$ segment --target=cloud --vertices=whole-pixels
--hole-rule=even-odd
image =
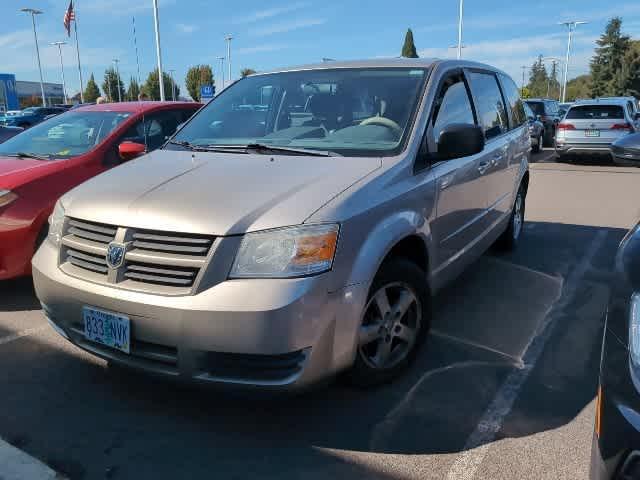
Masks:
[[[153,7],[151,0],[146,0],[142,1],[138,0],[93,0],[90,2],[83,3],[78,13],[79,19],[83,12],[88,12],[102,15],[125,16],[149,10]],[[167,6],[176,3],[176,0],[159,0],[159,8]]]
[[[5,48],[10,49],[25,47],[34,43],[32,30],[26,29],[24,30],[20,30],[0,35],[0,48],[5,49]]]
[[[245,47],[237,49],[234,53],[237,55],[245,55],[257,53],[270,52],[277,51],[289,48],[289,45],[283,44],[265,44],[249,47]]]
[[[283,33],[319,25],[326,23],[326,19],[314,18],[309,19],[300,19],[287,22],[279,23],[264,27],[255,29],[249,31],[250,35],[255,36],[266,36],[279,33]]]
[[[175,26],[177,30],[181,33],[186,34],[190,34],[198,30],[199,28],[197,25],[191,24],[180,23],[176,23]]]
[[[288,5],[257,11],[246,17],[238,18],[232,21],[237,24],[247,23],[253,23],[258,21],[280,16],[284,14],[299,10],[310,5],[310,2],[297,2]]]

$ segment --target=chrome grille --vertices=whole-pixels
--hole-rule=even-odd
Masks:
[[[118,285],[123,288],[169,294],[186,294],[191,292],[206,261],[215,239],[211,236],[120,227],[71,218],[67,222],[62,239],[61,268],[71,274],[94,281]],[[117,269],[110,269],[106,259],[108,245],[113,242],[127,245],[123,265]]]

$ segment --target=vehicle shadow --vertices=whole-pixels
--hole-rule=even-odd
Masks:
[[[30,276],[10,280],[0,281],[0,312],[4,311],[6,312],[30,310],[36,310],[41,308],[40,304],[35,295],[32,279]]]
[[[53,332],[5,346],[0,352],[0,383],[6,393],[0,399],[0,435],[73,478],[104,478],[107,471],[117,478],[201,478],[216,473],[216,478],[310,479],[342,478],[443,478],[442,471],[433,470],[433,477],[417,473],[421,455],[463,452],[467,440],[509,374],[522,369],[522,355],[534,335],[544,329],[548,311],[553,313],[552,333],[511,411],[494,439],[526,436],[568,424],[594,398],[607,285],[617,244],[625,231],[607,228],[605,240],[574,285],[569,285],[574,268],[584,258],[601,228],[530,222],[519,250],[509,254],[489,253],[435,298],[434,329],[410,370],[395,382],[372,390],[358,390],[340,382],[302,395],[272,398],[255,395],[238,395],[183,386],[112,368],[73,347],[63,344]],[[370,452],[391,454],[375,461]],[[396,466],[391,456],[404,453]]]

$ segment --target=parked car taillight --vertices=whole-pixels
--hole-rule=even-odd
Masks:
[[[633,130],[633,128],[631,124],[627,122],[628,123],[619,123],[615,124],[610,128],[613,130],[625,130],[629,131]]]
[[[575,126],[573,124],[567,123],[562,123],[562,122],[557,125],[558,130],[576,130]]]

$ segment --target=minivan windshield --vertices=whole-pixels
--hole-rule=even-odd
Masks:
[[[97,111],[93,112],[71,111],[54,117],[36,125],[0,144],[0,155],[14,155],[20,153],[27,153],[49,158],[68,158],[83,154],[95,147],[122,122],[130,116],[130,112],[119,112]]]
[[[427,76],[427,70],[420,68],[360,68],[356,69],[323,69],[287,72],[251,76],[239,81],[222,92],[181,129],[167,148],[179,148],[175,144],[203,148],[240,147],[255,144],[335,152],[347,156],[385,156],[398,154],[411,130],[413,121]],[[269,154],[287,154],[286,150],[269,150]]]

